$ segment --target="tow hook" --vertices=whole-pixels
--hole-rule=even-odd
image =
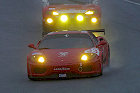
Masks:
[[[81,73],[83,71],[82,64],[81,62],[80,65],[78,69]]]

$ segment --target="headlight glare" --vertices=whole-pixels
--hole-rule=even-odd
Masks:
[[[41,63],[44,63],[45,62],[45,58],[42,56],[40,56],[37,61]]]
[[[53,20],[52,18],[49,18],[45,21],[48,21],[46,22],[50,24],[54,21]]]
[[[78,21],[83,21],[84,17],[82,15],[78,15],[77,18]]]
[[[88,56],[86,55],[82,55],[81,60],[86,61],[88,60]]]
[[[68,20],[68,16],[64,15],[62,15],[61,18],[60,18],[62,22],[66,22]]]
[[[91,22],[96,23],[97,23],[97,18],[93,18],[92,17]]]

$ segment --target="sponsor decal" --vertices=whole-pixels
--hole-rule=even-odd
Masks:
[[[92,49],[85,50],[84,53],[94,53],[98,55],[99,57],[99,49],[97,48],[90,48]]]
[[[64,10],[56,11],[59,13],[84,13],[88,10],[77,10],[71,9],[69,10]]]
[[[64,70],[70,70],[70,68],[67,68],[63,67],[61,68],[54,68],[55,71]]]
[[[58,55],[58,57],[64,57],[68,55],[68,52],[59,52]]]

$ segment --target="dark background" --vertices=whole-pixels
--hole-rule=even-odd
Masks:
[[[26,46],[30,43],[36,43],[41,37],[42,28],[41,23],[41,0],[0,0],[0,93],[65,93],[123,93],[140,93],[140,53],[140,12],[140,6],[126,2],[122,0],[100,0],[100,4],[102,9],[102,24],[106,31],[106,38],[110,44],[111,52],[111,64],[109,68],[104,68],[104,75],[100,77],[87,78],[81,79],[61,80],[39,81],[32,81],[28,80],[27,76],[26,67],[26,57],[28,53],[32,50]]]

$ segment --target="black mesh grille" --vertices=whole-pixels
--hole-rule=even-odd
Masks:
[[[82,70],[80,71],[84,72],[88,72],[93,70],[93,66],[91,65],[85,64],[87,65],[83,65],[82,68]]]
[[[47,69],[48,68],[42,67],[38,67],[34,68],[34,73],[39,74],[45,73]]]

